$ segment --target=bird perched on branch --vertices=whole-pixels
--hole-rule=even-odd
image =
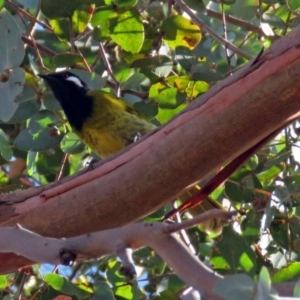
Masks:
[[[45,75],[39,74],[38,76],[42,78],[46,81],[56,98],[60,103],[70,124],[75,132],[83,142],[91,148],[99,157],[104,158],[117,152],[133,142],[140,136],[144,135],[155,129],[155,125],[148,121],[136,111],[133,107],[123,100],[109,93],[99,90],[90,90],[85,82],[83,82],[76,74],[66,71]]]
[[[117,152],[133,142],[139,137],[145,135],[153,130],[157,127],[147,120],[136,111],[133,107],[123,100],[109,93],[99,90],[92,90],[88,88],[87,84],[80,79],[76,74],[66,71],[45,75],[41,74],[37,75],[42,78],[47,82],[55,97],[60,103],[73,130],[85,144],[89,146],[99,157],[105,158]],[[222,228],[222,221],[218,219],[212,219],[207,221],[203,226],[210,231],[219,232]],[[204,202],[197,206],[197,213],[216,207],[220,207],[219,203],[207,198]],[[191,194],[185,193],[182,198],[186,200],[199,190],[195,187],[195,191],[190,190]]]

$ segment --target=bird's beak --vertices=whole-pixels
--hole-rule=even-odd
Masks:
[[[57,78],[51,74],[38,74],[36,75],[43,79],[48,83],[53,82],[57,82]]]
[[[38,77],[39,75],[39,77],[44,79],[47,80],[51,79],[51,75],[41,74],[37,74]]]

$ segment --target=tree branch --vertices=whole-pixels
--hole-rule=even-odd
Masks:
[[[0,210],[1,226],[12,226],[18,223],[27,228],[42,235],[55,237],[72,236],[98,230],[116,227],[138,220],[182,193],[185,188],[212,173],[300,114],[300,91],[296,83],[300,78],[300,28],[296,28],[292,33],[281,39],[271,48],[259,57],[216,85],[204,95],[191,103],[185,111],[158,130],[112,157],[84,170],[76,175],[46,186],[16,192],[0,196]],[[10,272],[22,264],[22,259],[10,256],[10,259],[19,259],[11,262],[3,253],[0,259],[6,259],[6,264],[0,265],[0,272]],[[23,260],[23,265],[28,261]]]
[[[19,226],[4,228],[0,228],[0,238],[1,242],[0,249],[1,253],[12,252],[25,257],[36,262],[57,264],[61,263],[68,264],[77,256],[80,260],[94,258],[108,254],[113,254],[117,255],[121,258],[123,265],[121,272],[131,280],[136,274],[132,257],[132,249],[136,249],[144,246],[149,246],[153,248],[185,282],[201,292],[201,294],[207,298],[220,299],[213,291],[214,284],[222,277],[216,274],[202,263],[197,257],[193,255],[184,243],[174,233],[178,231],[198,224],[211,218],[217,217],[227,220],[237,213],[235,212],[226,212],[217,209],[213,209],[198,216],[191,220],[176,224],[158,223],[141,223],[133,224],[118,228],[91,233],[67,239],[58,239],[43,237]]]

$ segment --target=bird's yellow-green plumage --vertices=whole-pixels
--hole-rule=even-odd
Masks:
[[[93,113],[85,121],[81,129],[80,130],[74,129],[76,133],[84,143],[85,143],[98,155],[103,158],[117,152],[133,142],[135,137],[139,135],[143,136],[154,129],[156,126],[146,120],[140,115],[129,105],[124,101],[115,97],[108,93],[96,90],[88,92],[88,95],[95,99]]]
[[[85,144],[89,146],[92,150],[102,158],[104,158],[115,153],[124,148],[131,143],[138,137],[146,134],[157,127],[149,122],[142,116],[130,105],[123,100],[100,90],[90,90],[84,82],[79,77],[72,73],[68,72],[58,72],[46,75],[39,75],[47,82],[57,99],[60,103],[74,131]]]

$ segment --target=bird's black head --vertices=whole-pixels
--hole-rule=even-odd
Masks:
[[[51,89],[54,95],[61,104],[68,101],[72,101],[72,95],[85,95],[89,89],[86,83],[81,80],[78,76],[72,73],[67,71],[52,73],[46,75],[42,74],[38,74],[38,76],[44,79],[47,83]]]
[[[46,75],[42,74],[38,74],[38,76],[44,79],[52,91],[55,97],[60,103],[71,125],[80,130],[85,120],[92,114],[93,108],[93,100],[87,93],[89,89],[86,83],[81,80],[78,76],[72,73],[67,71],[52,73]]]

